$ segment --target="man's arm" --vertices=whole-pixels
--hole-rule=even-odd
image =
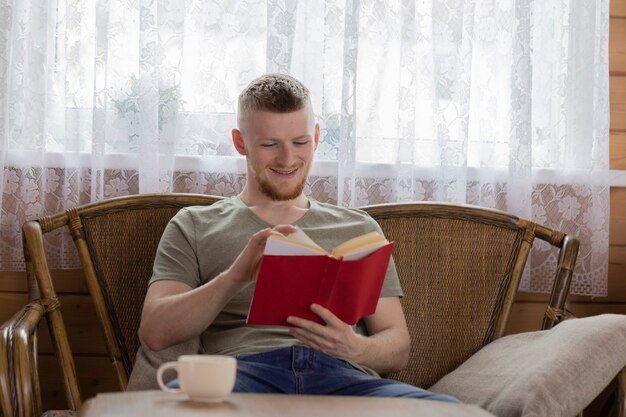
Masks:
[[[142,313],[139,332],[146,346],[155,352],[190,339],[198,335],[211,324],[220,311],[233,296],[244,287],[244,283],[230,277],[228,272],[224,272],[206,284],[194,289],[181,281],[169,280],[157,281],[150,285],[147,292]]]
[[[370,336],[358,335],[350,326],[339,319],[330,311],[318,305],[311,305],[312,311],[322,318],[326,324],[325,326],[314,322],[296,317],[290,317],[286,320],[295,327],[290,328],[291,334],[307,345],[333,356],[349,360],[372,369],[381,374],[398,371],[406,367],[408,361],[410,348],[410,338],[402,308],[398,297],[384,297],[379,299],[376,312],[372,315],[364,319]]]
[[[291,233],[295,232],[295,227],[288,225],[281,225],[271,229],[264,229],[254,234],[249,240],[245,248],[229,268],[205,284],[193,289],[188,285],[180,281],[170,280],[157,281],[150,285],[147,292],[142,313],[139,332],[145,344],[153,351],[158,351],[198,336],[209,326],[232,297],[256,279],[267,238],[272,234]]]

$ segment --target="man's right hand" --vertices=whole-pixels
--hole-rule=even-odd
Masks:
[[[226,272],[231,275],[233,279],[245,284],[255,281],[257,278],[267,239],[272,235],[287,235],[297,231],[297,227],[290,225],[278,225],[273,228],[267,228],[259,231],[252,236],[243,250]]]

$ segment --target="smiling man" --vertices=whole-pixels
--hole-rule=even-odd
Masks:
[[[158,249],[141,319],[140,334],[145,349],[159,351],[187,341],[199,339],[202,353],[232,355],[238,358],[235,391],[330,395],[402,396],[457,402],[454,398],[380,377],[380,374],[402,369],[407,364],[410,341],[399,299],[402,293],[394,264],[390,263],[376,311],[354,327],[343,322],[328,310],[313,304],[310,309],[321,318],[325,325],[295,317],[288,317],[291,327],[252,327],[245,322],[266,240],[272,234],[289,234],[300,228],[327,251],[347,239],[381,229],[364,211],[321,203],[307,197],[303,191],[319,140],[319,126],[315,122],[308,89],[289,75],[268,74],[255,80],[240,94],[238,106],[238,128],[232,131],[233,145],[247,161],[247,182],[240,195],[222,200],[208,207],[192,207],[181,210],[167,226]]]

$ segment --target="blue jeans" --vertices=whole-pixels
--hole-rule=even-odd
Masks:
[[[309,348],[298,345],[260,353],[240,355],[237,358],[237,374],[234,392],[275,393],[318,395],[377,396],[384,397],[410,397],[458,403],[457,399],[448,395],[435,393],[394,380],[372,376],[354,367],[347,362]],[[173,380],[167,386],[177,387],[179,381]]]

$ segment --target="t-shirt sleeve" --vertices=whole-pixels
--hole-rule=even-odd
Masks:
[[[195,233],[193,219],[190,212],[183,208],[172,218],[166,227],[158,245],[153,268],[153,272],[150,284],[159,280],[175,280],[183,282],[187,284],[193,289],[201,285],[197,255]]]
[[[403,297],[404,295],[397,273],[393,256],[389,263],[387,271],[386,276],[381,293],[380,297],[390,297],[394,296]]]
[[[394,259],[392,254],[387,270],[380,297],[391,297],[396,296],[400,297],[404,296],[399,279],[396,268]],[[372,225],[371,226],[379,233],[384,235],[384,232],[376,221],[368,215]]]

